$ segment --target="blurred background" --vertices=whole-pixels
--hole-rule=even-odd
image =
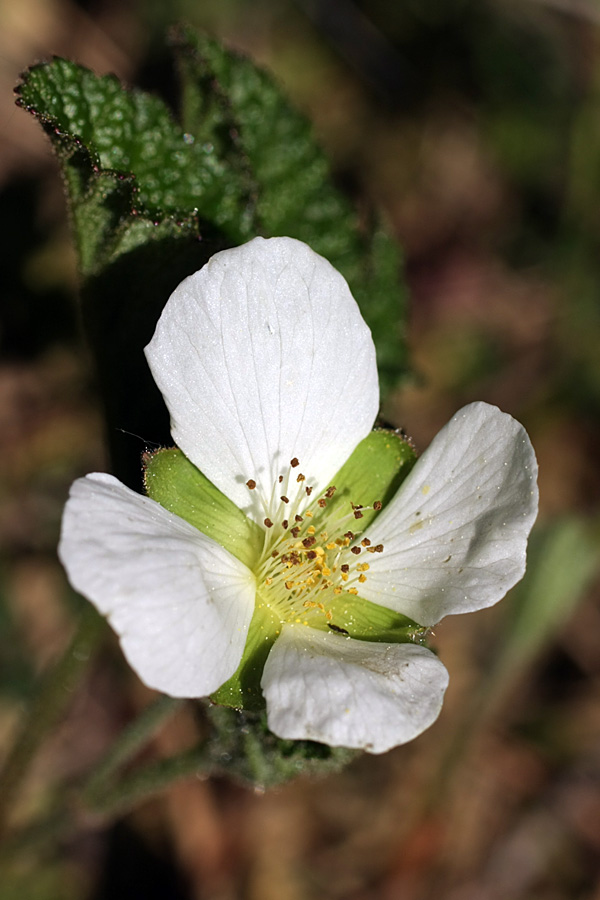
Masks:
[[[127,668],[109,634],[100,653],[78,678],[64,677],[70,702],[36,758],[10,815],[15,829],[41,820],[59,795],[71,804],[74,826],[67,834],[42,833],[34,845],[16,850],[0,863],[0,900],[97,900],[142,897],[146,900],[405,900],[600,900],[600,602],[597,567],[600,534],[600,8],[593,0],[390,0],[64,0],[0,0],[0,541],[0,760],[12,743],[41,676],[59,658],[71,638],[80,608],[55,557],[61,511],[73,478],[107,466],[102,421],[89,358],[78,328],[76,265],[56,161],[38,123],[13,105],[12,89],[24,67],[56,53],[176,100],[176,84],[164,36],[170,24],[182,20],[206,30],[269,68],[313,124],[339,182],[365,217],[379,208],[403,248],[411,300],[408,333],[413,373],[385,402],[385,419],[408,432],[421,450],[457,408],[475,398],[495,403],[525,423],[540,462],[541,511],[526,580],[498,608],[441,622],[432,641],[452,674],[446,705],[437,724],[417,741],[379,757],[360,757],[341,773],[317,782],[303,779],[262,795],[221,779],[183,781],[122,818],[99,821],[77,806],[75,787],[152,695]],[[185,706],[161,729],[146,755],[172,754],[196,740],[194,716]]]

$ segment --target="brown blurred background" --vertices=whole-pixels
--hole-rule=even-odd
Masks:
[[[557,541],[540,544],[527,590],[542,597],[526,626],[526,650],[516,659],[502,652],[512,636],[511,600],[483,613],[445,620],[433,640],[452,676],[440,722],[418,740],[381,757],[361,757],[341,774],[318,782],[302,780],[262,795],[223,780],[182,782],[117,821],[95,821],[73,805],[74,829],[55,840],[50,832],[0,865],[0,899],[184,900],[427,900],[600,900],[600,613],[598,585],[591,575],[600,532],[600,8],[594,0],[189,0],[155,0],[0,0],[0,307],[0,758],[10,745],[42,675],[68,644],[81,604],[69,591],[55,555],[62,506],[74,477],[106,466],[101,419],[90,363],[78,330],[75,263],[57,166],[38,123],[13,106],[12,90],[20,71],[33,62],[58,53],[176,100],[176,86],[163,35],[171,23],[183,20],[209,31],[271,69],[295,103],[311,117],[339,181],[364,213],[377,206],[404,248],[411,299],[409,337],[414,375],[385,403],[385,416],[423,447],[456,409],[474,398],[496,403],[526,424],[540,459],[541,529],[557,527]],[[151,700],[107,636],[106,645],[76,688],[59,724],[38,755],[12,814],[14,828],[36,821],[99,760],[131,717]],[[195,741],[197,725],[185,707],[161,731],[146,755],[171,754]],[[545,630],[543,600],[565,571],[559,612]]]

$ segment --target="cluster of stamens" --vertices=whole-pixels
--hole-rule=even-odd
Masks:
[[[261,559],[256,572],[259,591],[271,609],[276,610],[283,621],[309,624],[308,618],[322,614],[331,630],[346,632],[334,624],[331,603],[341,595],[359,595],[359,586],[365,582],[370,566],[363,554],[381,553],[384,549],[383,544],[373,545],[367,537],[359,539],[361,533],[356,524],[367,509],[380,510],[382,505],[380,501],[374,501],[371,507],[350,503],[348,511],[337,509],[326,522],[326,530],[314,525],[315,515],[322,522],[320,511],[326,508],[336,492],[336,485],[329,486],[313,505],[313,509],[305,509],[306,500],[313,492],[304,474],[292,472],[300,466],[298,459],[292,458],[287,476],[279,475],[270,498],[260,498],[266,513],[263,523],[265,527],[265,542]],[[256,490],[256,481],[250,479],[245,483],[250,491]]]

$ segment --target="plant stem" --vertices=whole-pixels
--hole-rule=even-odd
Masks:
[[[144,709],[140,714],[119,737],[91,777],[84,791],[84,797],[100,796],[118,768],[130,760],[135,753],[144,746],[157,731],[166,719],[180,707],[183,701],[166,696],[161,696],[153,703]]]
[[[56,722],[66,706],[72,699],[74,690],[85,670],[94,650],[104,633],[105,622],[90,605],[83,612],[75,635],[62,656],[44,677],[27,713],[19,734],[0,772],[0,835],[4,830],[10,815],[11,803],[44,739]]]
[[[111,817],[125,813],[134,807],[137,802],[158,793],[166,787],[178,780],[193,775],[209,775],[217,768],[208,747],[204,744],[177,756],[160,760],[147,766],[129,777],[122,780],[107,789],[92,791],[88,789],[85,793],[86,806],[90,811],[103,817]]]

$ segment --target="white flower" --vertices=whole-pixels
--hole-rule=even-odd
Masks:
[[[373,341],[343,278],[328,262],[294,239],[256,239],[241,247],[219,253],[171,295],[146,352],[151,370],[170,410],[173,437],[187,458],[243,513],[217,519],[221,544],[150,498],[138,495],[107,474],[93,474],[75,482],[65,512],[59,552],[73,586],[107,615],[133,668],[148,685],[174,696],[199,697],[214,694],[233,676],[250,644],[268,653],[261,680],[270,730],[282,738],[307,739],[379,753],[415,737],[437,718],[447,683],[447,670],[432,652],[410,639],[410,629],[398,630],[400,643],[386,636],[390,621],[431,626],[447,614],[477,610],[497,602],[524,574],[526,541],[537,511],[536,460],[526,432],[513,418],[486,404],[476,402],[459,411],[441,431],[379,515],[375,497],[341,499],[328,519],[336,474],[370,432],[378,409],[378,384]],[[259,537],[259,549],[246,553],[246,528]],[[359,536],[360,502],[373,521]],[[378,614],[388,623],[378,635]],[[361,617],[377,624],[360,629]]]

